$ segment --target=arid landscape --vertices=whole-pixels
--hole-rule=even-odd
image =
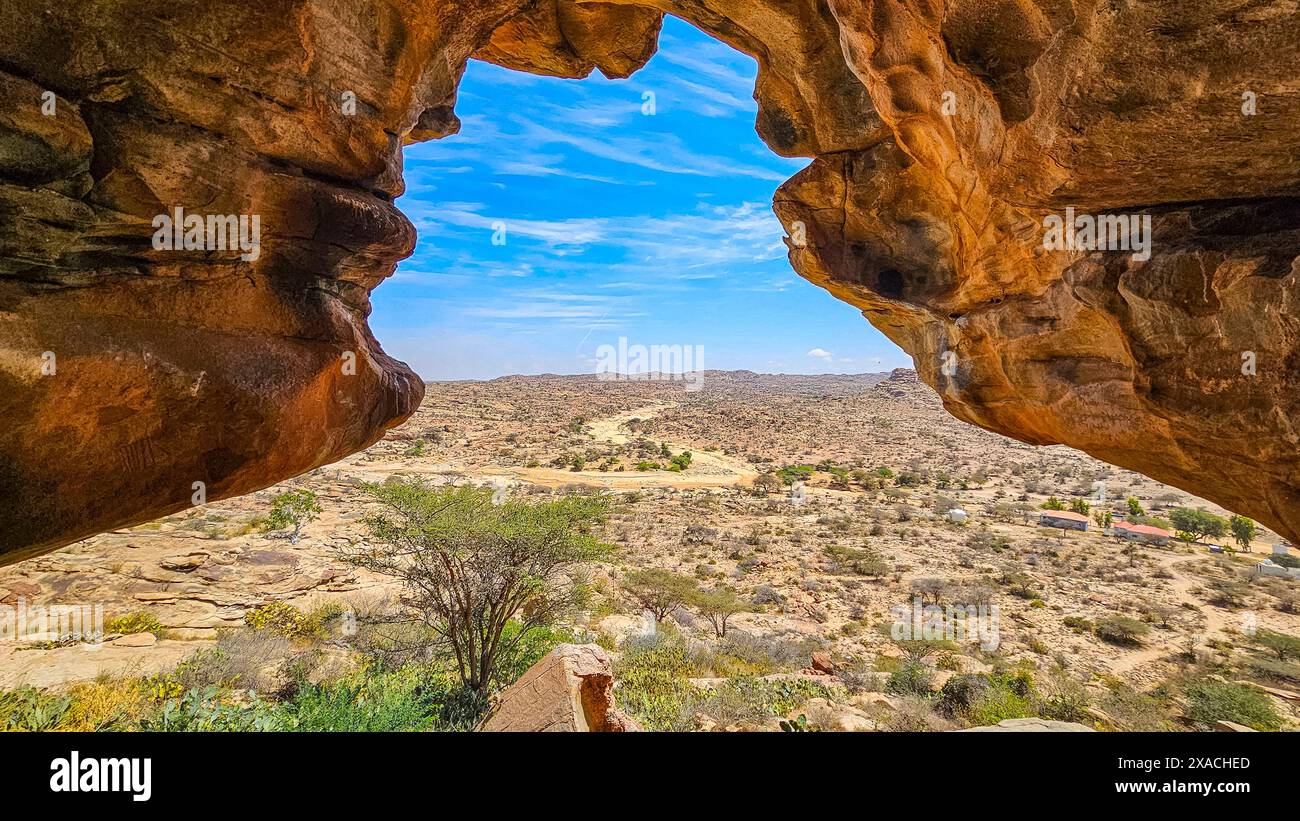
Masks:
[[[69,636],[39,635],[0,643],[0,705],[64,696],[91,726],[132,727],[168,701],[218,724],[264,708],[308,681],[321,694],[380,665],[388,672],[409,670],[412,657],[386,630],[407,592],[394,578],[345,560],[374,541],[371,486],[410,482],[488,487],[498,500],[600,495],[610,506],[598,537],[613,549],[575,569],[588,595],[572,616],[544,628],[493,697],[560,640],[599,645],[612,655],[617,704],[645,729],[943,730],[1033,718],[1111,730],[1181,730],[1216,725],[1295,730],[1300,715],[1300,661],[1268,636],[1300,635],[1300,581],[1253,572],[1281,539],[1261,527],[1245,545],[1226,534],[1209,542],[1137,546],[1101,531],[1104,514],[1164,520],[1180,507],[1231,516],[1211,503],[1064,447],[1036,448],[956,421],[910,370],[852,376],[781,376],[709,371],[698,393],[671,381],[601,381],[591,376],[510,377],[483,382],[430,383],[418,413],[366,451],[269,489],[109,533],[0,569],[0,605],[43,606],[101,603],[109,635],[95,649]],[[916,603],[971,608],[983,631],[928,640],[896,633]],[[309,490],[321,509],[303,522],[298,540],[270,517],[275,498]],[[1055,503],[1087,506],[1088,532],[1042,527],[1039,515]],[[459,728],[442,702],[427,709],[428,726]],[[114,704],[98,713],[83,704],[91,691]],[[120,695],[142,679],[154,695]],[[645,611],[663,605],[659,623]]]

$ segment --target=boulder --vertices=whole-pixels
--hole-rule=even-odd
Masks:
[[[805,716],[809,724],[826,731],[851,732],[876,731],[878,727],[877,722],[865,712],[849,704],[840,703],[821,697],[815,697],[786,715],[788,721],[796,721],[801,714]]]
[[[479,727],[481,732],[614,732],[639,731],[640,727],[630,718],[616,709],[614,701],[614,682],[610,657],[603,648],[593,644],[584,645],[562,644],[541,659],[499,697],[491,713]]]
[[[1214,730],[1221,732],[1246,733],[1244,732],[1259,732],[1250,727],[1234,722],[1226,720],[1218,720],[1213,723]]]
[[[170,556],[162,558],[158,563],[163,569],[178,572],[188,572],[198,569],[207,561],[209,554],[205,552],[193,552],[193,553]]]

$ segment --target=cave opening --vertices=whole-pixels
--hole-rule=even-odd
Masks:
[[[459,134],[406,147],[404,158],[407,191],[396,203],[416,226],[418,239],[414,253],[374,295],[373,327],[387,350],[428,380],[493,378],[513,374],[592,373],[601,348],[675,346],[702,352],[702,368],[785,373],[862,373],[911,366],[911,359],[862,318],[861,311],[796,275],[787,258],[786,231],[770,207],[775,189],[810,162],[776,155],[755,133],[757,63],[751,58],[670,15],[664,22],[656,55],[628,79],[607,79],[597,71],[581,81],[525,73],[472,59],[459,86],[456,113],[462,123]]]

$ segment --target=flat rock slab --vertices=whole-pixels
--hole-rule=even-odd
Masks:
[[[15,643],[0,643],[0,689],[11,690],[23,686],[57,689],[80,683],[93,681],[101,676],[118,677],[137,677],[169,672],[200,648],[211,646],[211,642],[201,642],[162,640],[149,647],[75,645],[47,650],[25,649]]]
[[[965,729],[957,732],[1097,732],[1092,728],[1077,723],[1048,720],[1037,718],[1005,719],[996,725]]]

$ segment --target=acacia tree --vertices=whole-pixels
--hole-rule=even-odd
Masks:
[[[1218,537],[1223,537],[1228,524],[1224,519],[1202,509],[1196,509],[1185,507],[1180,507],[1171,512],[1169,519],[1177,531],[1190,537],[1187,541],[1197,541],[1201,536]]]
[[[266,523],[268,529],[277,530],[292,526],[293,530],[289,537],[291,544],[296,545],[300,539],[303,526],[314,519],[321,513],[322,509],[314,493],[308,489],[286,491],[276,496],[272,501],[272,507]]]
[[[467,486],[432,487],[421,481],[365,485],[365,490],[382,508],[364,519],[375,539],[375,544],[342,549],[343,558],[355,565],[399,579],[407,590],[406,600],[416,617],[449,645],[455,657],[461,682],[469,689],[484,696],[494,681],[498,660],[508,656],[533,629],[553,624],[574,611],[586,601],[587,588],[577,576],[579,564],[602,557],[609,549],[594,534],[606,515],[607,503],[599,497],[575,495],[539,501],[514,498],[494,505],[492,489]]]
[[[720,586],[711,590],[698,590],[692,598],[692,604],[710,623],[714,628],[716,637],[720,639],[726,638],[729,619],[734,615],[750,610],[748,604],[735,593],[731,588]]]
[[[663,621],[672,610],[690,600],[697,592],[696,584],[691,578],[660,568],[649,568],[628,573],[623,580],[622,587],[636,602],[639,606],[653,614],[657,621]]]

